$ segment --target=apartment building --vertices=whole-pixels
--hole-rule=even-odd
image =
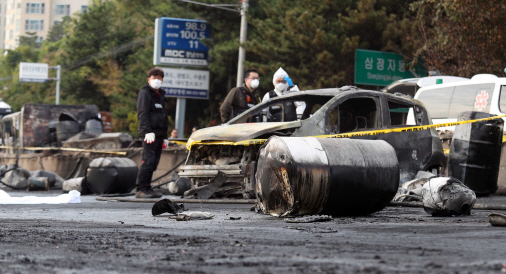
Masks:
[[[0,40],[4,49],[15,49],[19,44],[19,37],[24,35],[28,32],[35,32],[37,37],[37,42],[42,42],[46,37],[51,28],[62,21],[64,16],[69,16],[87,10],[93,0],[0,0],[0,18],[2,22],[0,25],[0,35],[3,29],[3,36]]]
[[[0,48],[3,48],[5,35],[5,31],[6,15],[6,6],[7,0],[0,0]]]

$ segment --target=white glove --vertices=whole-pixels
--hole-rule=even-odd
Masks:
[[[155,139],[155,134],[153,133],[149,133],[145,134],[145,136],[144,141],[149,144],[153,143]]]
[[[167,148],[169,145],[169,140],[168,139],[164,139],[163,141],[163,145],[162,148]]]

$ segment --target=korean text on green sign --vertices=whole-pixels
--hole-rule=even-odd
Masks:
[[[409,70],[402,56],[398,54],[377,51],[357,49],[355,59],[355,84],[367,85],[384,86],[388,85],[395,81],[408,78],[418,77],[422,77],[426,76],[426,69],[420,65],[416,65],[413,70]]]

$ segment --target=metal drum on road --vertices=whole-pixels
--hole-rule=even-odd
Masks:
[[[85,178],[86,182],[86,187],[92,192],[96,194],[127,193],[134,189],[138,171],[138,168],[134,161],[128,158],[112,157],[105,157],[101,158],[94,158],[87,169]]]
[[[478,195],[486,195],[494,193],[497,189],[497,182],[499,171],[502,143],[504,121],[501,119],[496,119],[469,124],[456,125],[450,148],[449,161],[449,176],[455,177],[474,191]],[[458,117],[458,121],[486,118],[496,116],[487,113],[486,112],[461,112]]]
[[[399,183],[399,167],[395,151],[387,142],[380,140],[333,139],[308,137],[283,137],[271,136],[260,149],[256,177],[256,191],[258,204],[263,211],[275,216],[290,216],[320,214],[328,214],[336,216],[366,215],[383,209],[391,200],[397,191]]]

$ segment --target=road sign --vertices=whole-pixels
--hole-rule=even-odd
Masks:
[[[201,43],[201,39],[206,39],[210,38],[210,26],[205,21],[197,20],[173,18],[166,18],[162,17],[155,20],[155,33],[154,52],[153,65],[160,65],[196,66],[208,66],[208,48]]]
[[[47,82],[48,80],[48,64],[40,63],[31,63],[22,62],[20,63],[19,80],[21,82]]]
[[[208,99],[209,89],[209,71],[199,70],[178,69],[166,68],[161,68],[164,72],[164,79],[161,88],[165,90],[167,97],[189,98],[196,99]]]
[[[355,78],[354,80],[355,84],[381,86],[386,86],[395,81],[408,78],[417,78],[426,76],[426,68],[418,64],[411,70],[408,69],[402,55],[378,51],[356,49],[355,58]]]

